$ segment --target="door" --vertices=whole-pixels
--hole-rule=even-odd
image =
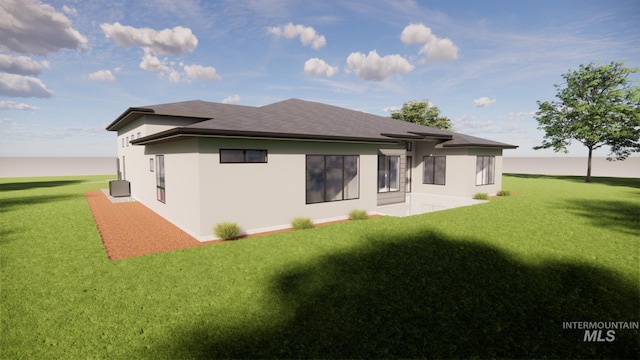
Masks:
[[[411,191],[411,184],[412,164],[412,156],[406,156],[406,175],[405,192],[410,193]]]

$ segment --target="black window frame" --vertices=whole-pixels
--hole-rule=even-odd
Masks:
[[[166,181],[165,168],[164,155],[156,155],[156,180],[157,200],[161,202],[166,204]]]
[[[360,189],[361,185],[360,180],[360,155],[332,155],[310,154],[305,155],[305,202],[307,205],[314,204],[319,204],[323,203],[341,201],[356,200],[360,198]],[[341,186],[342,199],[327,199],[327,159],[331,157],[341,157],[341,161],[342,165],[341,170],[342,175],[341,178],[342,183]],[[322,201],[310,201],[309,190],[310,190],[309,185],[310,184],[309,177],[309,157],[323,157],[322,164]],[[355,176],[357,176],[357,187],[355,196],[350,196],[345,193],[345,176],[347,173],[345,158],[355,158]]]
[[[429,156],[423,156],[423,184],[430,185],[435,185],[446,186],[446,155],[431,155]],[[441,159],[443,159],[442,174],[437,173],[436,170],[440,168],[436,164]],[[429,165],[427,159],[432,159],[433,161]],[[429,172],[431,176],[431,180],[429,180],[428,174]]]
[[[401,173],[402,164],[401,162],[402,160],[400,155],[394,155],[378,154],[378,172],[377,193],[392,193],[401,191],[401,181],[402,171]],[[391,158],[397,158],[398,162],[398,171],[397,178],[398,186],[396,190],[391,190],[391,187],[385,187],[385,189],[381,189],[380,182],[380,160],[381,156],[385,158],[386,165],[385,170],[385,180],[390,178]]]
[[[264,149],[236,149],[227,148],[219,150],[219,162],[222,164],[232,164],[249,163],[253,164],[268,163],[268,150]],[[228,161],[223,158],[223,153],[229,151],[237,152],[242,151],[242,161]],[[250,157],[247,154],[251,152],[264,152],[264,161],[250,161]]]
[[[478,155],[476,158],[476,186],[480,186],[495,185],[495,155]],[[479,184],[478,180],[478,174],[481,173],[481,180]],[[482,168],[479,167],[479,161],[482,161]]]

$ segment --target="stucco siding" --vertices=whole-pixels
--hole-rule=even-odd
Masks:
[[[346,218],[349,212],[354,209],[375,210],[376,203],[377,145],[291,141],[231,139],[200,139],[201,198],[202,204],[200,234],[202,238],[213,238],[212,229],[218,222],[229,221],[236,222],[248,233],[265,231],[289,227],[291,220],[297,217],[308,217],[317,222],[342,218]],[[359,198],[355,199],[311,204],[306,204],[306,155],[359,155]],[[268,150],[268,163],[220,163],[219,149],[245,149]]]

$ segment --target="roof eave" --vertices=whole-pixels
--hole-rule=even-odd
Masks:
[[[126,110],[117,118],[110,124],[106,128],[106,130],[111,131],[116,131],[118,130],[128,123],[134,120],[138,117],[143,114],[150,114],[154,113],[154,110],[149,108],[131,107]]]
[[[323,141],[355,142],[366,143],[396,143],[398,140],[379,138],[351,137],[346,136],[324,135],[285,133],[262,132],[215,129],[216,130],[180,127],[171,129],[144,137],[130,141],[134,145],[144,145],[174,140],[184,137],[226,137],[245,138],[268,139],[302,140]]]

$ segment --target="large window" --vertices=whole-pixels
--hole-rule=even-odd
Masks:
[[[157,196],[157,200],[164,203],[166,202],[165,189],[165,174],[164,159],[164,155],[156,155],[156,174]]]
[[[424,161],[423,184],[445,185],[446,173],[446,156],[427,156],[423,158]]]
[[[495,156],[477,156],[476,167],[476,185],[487,185],[494,184],[495,180]]]
[[[259,150],[237,149],[220,149],[220,163],[267,163],[267,150]]]
[[[396,156],[378,155],[378,192],[391,192],[400,190],[400,156]]]
[[[359,198],[359,157],[354,155],[306,155],[306,204],[354,199]]]

